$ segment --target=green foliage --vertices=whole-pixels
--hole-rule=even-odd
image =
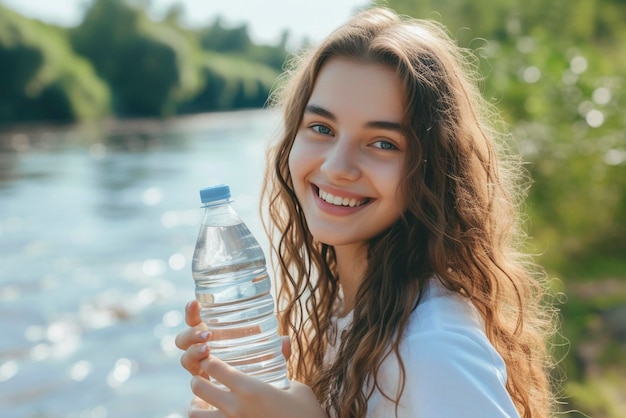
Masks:
[[[248,34],[248,30],[246,25],[231,29],[226,29],[222,24],[221,19],[218,18],[213,25],[199,31],[198,33],[201,44],[204,49],[220,52],[244,52],[250,49],[252,43]]]
[[[115,113],[125,116],[151,116],[172,113],[175,106],[174,98],[177,89],[184,90],[189,87],[184,82],[195,83],[195,77],[184,78],[183,73],[188,70],[185,66],[193,64],[184,55],[188,50],[185,39],[177,32],[166,27],[158,27],[147,20],[142,10],[135,8],[122,0],[96,0],[88,11],[82,23],[71,32],[71,40],[76,51],[88,58],[94,65],[99,75],[109,83],[113,94]]]
[[[74,29],[63,29],[28,19],[3,8],[0,17],[0,77],[8,81],[0,87],[0,122],[81,120],[111,113],[123,117],[158,117],[176,114],[263,106],[286,57],[287,34],[277,46],[254,44],[249,37],[247,27],[224,28],[219,20],[206,28],[194,29],[184,28],[180,23],[182,8],[173,6],[162,21],[157,22],[149,19],[145,9],[150,2],[139,0],[96,0],[91,3],[81,24]]]
[[[253,62],[238,54],[220,54],[206,51],[202,56],[201,67],[206,83],[201,91],[190,100],[182,104],[180,108],[181,112],[196,112],[202,110],[216,110],[264,107],[278,73],[271,67]]]
[[[0,5],[0,77],[4,82],[0,86],[0,122],[23,122],[41,120],[69,121],[92,118],[104,115],[108,112],[109,94],[108,88],[95,74],[90,63],[79,57],[70,49],[64,32],[57,28],[24,18]]]
[[[255,61],[261,62],[280,71],[287,57],[287,49],[288,33],[285,32],[277,46],[262,45],[255,45],[249,38],[247,26],[243,25],[239,27],[229,29],[224,27],[219,17],[211,26],[198,30],[197,33],[198,38],[203,48],[210,51],[241,54]]]
[[[626,289],[623,283],[626,273],[626,120],[623,110],[626,106],[626,4],[623,0],[559,0],[548,2],[537,0],[391,0],[383,2],[397,11],[414,17],[435,19],[445,24],[461,46],[472,49],[478,57],[479,73],[484,77],[483,94],[499,109],[510,128],[534,182],[527,201],[531,224],[532,245],[540,255],[538,260],[551,274],[564,278],[564,291],[568,298],[561,308],[563,340],[554,342],[558,346],[569,341],[569,350],[562,364],[567,375],[566,396],[569,405],[597,418],[624,416],[626,406],[616,392],[626,371],[625,357],[626,347],[625,319]]]
[[[489,0],[469,1],[447,0],[393,0],[373,2],[388,5],[399,13],[422,19],[431,19],[443,23],[458,40],[461,45],[468,45],[475,38],[489,36],[489,39],[499,38],[502,34],[503,24],[506,20],[506,16],[510,13],[517,0]]]
[[[252,43],[245,26],[232,29],[223,28],[219,20],[208,28],[196,30],[183,29],[179,23],[181,8],[172,8],[162,22],[155,22],[148,19],[144,9],[124,0],[96,0],[88,11],[81,25],[72,31],[71,37],[74,48],[92,62],[100,75],[111,86],[115,113],[124,116],[161,116],[181,113],[263,106],[268,96],[272,81],[278,74],[277,70],[269,70],[268,66],[275,66],[286,54],[284,47],[257,46]]]
[[[548,3],[537,0],[424,1],[398,0],[385,2],[398,11],[415,17],[440,19],[457,38],[461,45],[473,49],[480,58],[480,71],[484,77],[484,93],[502,112],[503,117],[511,126],[535,182],[528,200],[533,226],[532,232],[537,250],[543,254],[541,261],[554,271],[576,271],[581,274],[590,259],[598,254],[613,258],[622,258],[626,251],[626,222],[615,222],[626,217],[626,121],[623,115],[626,98],[623,76],[626,72],[625,30],[622,22],[626,21],[626,4],[620,1],[600,0],[561,0]]]
[[[566,389],[576,401],[576,410],[566,416],[573,418],[586,418],[591,417],[598,418],[602,417],[607,418],[624,418],[623,412],[626,410],[626,403],[623,397],[623,376],[614,372],[605,377],[594,377],[590,379],[584,384],[577,382],[571,382],[566,385]],[[585,413],[579,413],[579,411],[585,411]]]

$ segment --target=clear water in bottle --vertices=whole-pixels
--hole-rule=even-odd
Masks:
[[[201,190],[205,213],[196,244],[192,264],[192,271],[196,286],[196,299],[200,302],[202,319],[214,336],[209,343],[210,355],[217,357],[243,372],[281,388],[289,387],[285,359],[282,353],[282,342],[277,333],[278,324],[274,312],[274,302],[271,292],[271,281],[268,275],[263,251],[257,241],[229,204],[230,193],[228,188],[228,198],[212,202],[204,191],[226,185]]]

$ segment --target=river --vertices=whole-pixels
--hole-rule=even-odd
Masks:
[[[202,115],[161,122],[149,121],[114,124],[106,128],[90,127],[5,132],[0,143],[0,411],[3,418],[76,418],[135,417],[184,418],[190,397],[189,377],[179,364],[180,351],[174,345],[174,336],[184,328],[183,309],[186,302],[194,297],[190,263],[201,214],[198,190],[208,184],[230,183],[237,210],[261,242],[264,238],[258,214],[258,200],[268,140],[275,133],[278,121],[276,113],[261,110]]]

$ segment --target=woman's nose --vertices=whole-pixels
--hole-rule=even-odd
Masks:
[[[333,144],[326,154],[320,169],[324,173],[330,178],[336,180],[355,180],[359,178],[360,174],[360,169],[358,165],[358,151],[353,148],[348,142],[339,140]]]

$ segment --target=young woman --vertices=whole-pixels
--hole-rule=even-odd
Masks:
[[[529,262],[518,251],[521,235],[517,211],[519,165],[501,153],[500,137],[489,125],[490,114],[472,79],[469,61],[438,24],[401,18],[384,8],[361,12],[301,60],[281,93],[285,132],[271,154],[264,195],[270,218],[269,229],[277,259],[279,321],[291,344],[286,344],[293,384],[289,390],[279,390],[244,375],[209,355],[196,302],[189,303],[185,314],[190,328],[178,336],[177,345],[185,351],[180,362],[193,374],[192,389],[197,396],[189,415],[193,417],[454,417],[549,417],[552,405],[547,374],[549,359],[545,344],[552,327],[550,310],[542,307],[543,289]],[[231,390],[222,390],[204,378],[211,375]]]

